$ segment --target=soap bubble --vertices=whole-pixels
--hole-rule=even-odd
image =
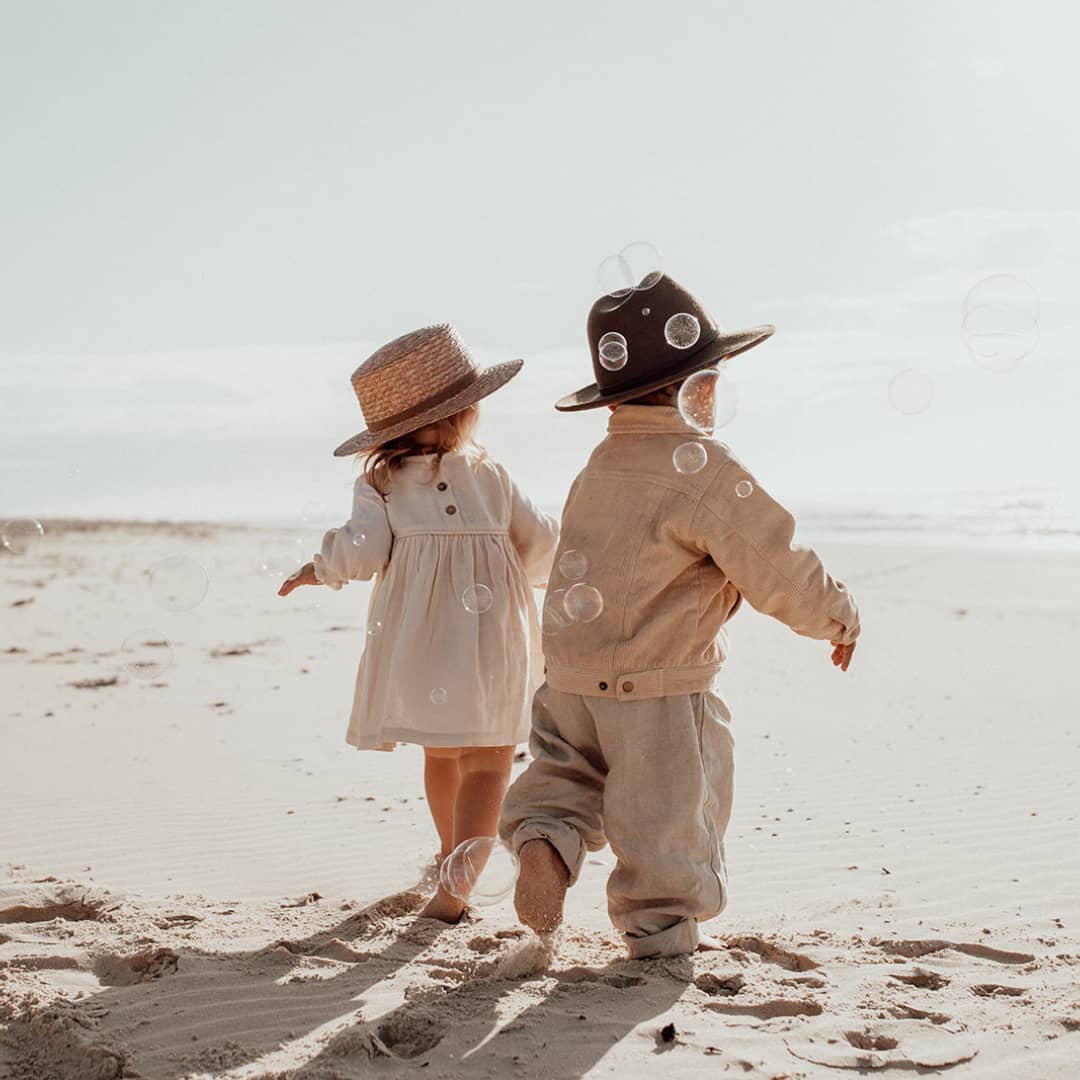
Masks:
[[[633,291],[634,281],[630,266],[620,254],[614,254],[606,257],[599,265],[597,276],[601,290],[605,295],[617,298],[623,298]]]
[[[688,475],[697,473],[707,465],[708,455],[705,446],[699,442],[688,442],[677,447],[673,455],[673,463],[675,468],[679,473]]]
[[[577,581],[584,577],[588,570],[588,560],[584,553],[576,550],[571,549],[564,552],[560,557],[558,564],[559,571],[563,576],[572,581]]]
[[[437,687],[431,690],[429,697],[432,704],[440,706],[446,704],[448,698],[448,694],[445,688]]]
[[[914,415],[924,412],[930,405],[933,394],[933,383],[929,376],[917,369],[909,368],[895,375],[889,383],[888,394],[890,402],[895,410],[905,415]]]
[[[692,427],[701,432],[708,434],[730,423],[737,413],[738,395],[735,387],[719,369],[707,369],[695,373],[685,380],[680,388],[678,396],[678,408],[684,420]]]
[[[475,584],[467,587],[462,594],[462,604],[470,614],[482,614],[491,608],[493,600],[491,589],[486,584]]]
[[[196,561],[186,556],[178,555],[168,557],[152,565],[147,571],[150,593],[156,603],[165,610],[175,613],[190,611],[199,605],[208,593],[209,581],[205,569]]]
[[[633,288],[639,291],[649,289],[659,281],[662,275],[662,255],[656,246],[646,241],[635,241],[626,245],[618,255],[628,267]]]
[[[369,620],[366,629],[366,633],[369,638],[374,638],[378,636],[382,629],[382,621],[375,619],[377,620]]]
[[[519,861],[515,852],[496,837],[474,837],[458,845],[442,862],[439,875],[442,887],[458,900],[479,906],[490,906],[508,897],[514,889],[519,873]]]
[[[121,648],[121,661],[124,668],[131,676],[144,681],[152,681],[158,678],[173,665],[174,655],[172,644],[164,634],[154,628],[142,628],[131,633],[123,642]]]
[[[573,622],[592,622],[601,615],[604,606],[603,597],[597,589],[583,582],[578,582],[566,590],[564,601],[564,608],[567,614]]]
[[[641,311],[642,316],[648,317],[651,313],[651,309],[648,307],[643,307]]]
[[[963,302],[961,333],[966,346],[974,361],[994,373],[1004,373],[1014,370],[1037,346],[1039,335],[1040,303],[1037,291],[1026,281],[1013,275],[999,274],[980,280],[968,293]]]
[[[287,578],[303,566],[306,561],[307,548],[301,539],[297,538],[291,541],[270,542],[262,551],[258,565],[262,572],[277,578]]]
[[[626,365],[628,358],[628,350],[626,338],[619,332],[608,332],[601,336],[598,345],[598,355],[600,364],[605,370],[612,371],[620,370]]]
[[[738,482],[735,487],[735,492],[738,498],[747,498],[752,494],[754,489],[751,481],[744,479]]]
[[[358,548],[362,547],[366,544],[367,538],[366,534],[362,532],[353,532],[351,535],[351,542],[353,546]]]
[[[4,523],[0,530],[0,545],[13,554],[20,556],[30,554],[46,534],[43,525],[35,519],[15,519]]]
[[[571,619],[565,607],[566,589],[548,590],[544,603],[542,631],[546,634],[554,634],[567,628],[571,623]]]
[[[664,331],[665,338],[668,344],[679,349],[688,349],[697,343],[700,337],[700,322],[694,315],[687,313],[679,313],[669,317],[665,324]]]

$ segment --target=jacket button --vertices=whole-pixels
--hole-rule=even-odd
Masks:
[[[448,515],[452,515],[456,514],[457,510],[456,506],[451,505],[446,507],[446,512]]]
[[[627,681],[622,684],[622,689],[624,693],[632,693],[634,689],[634,683],[631,681]]]
[[[601,691],[605,691],[608,689],[608,685],[606,681],[601,681],[599,684],[599,688]]]
[[[445,481],[440,481],[437,485],[437,490],[442,491],[446,491],[448,486]]]

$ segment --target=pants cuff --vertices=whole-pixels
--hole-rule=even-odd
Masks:
[[[516,854],[527,841],[538,839],[545,839],[553,846],[566,866],[569,876],[568,885],[572,886],[578,879],[585,856],[585,846],[578,832],[566,823],[551,819],[534,819],[523,822],[515,831],[511,839],[511,845]]]
[[[685,919],[659,932],[644,936],[636,936],[624,932],[623,937],[632,958],[637,959],[662,956],[676,956],[695,952],[700,939],[700,933],[696,919]]]

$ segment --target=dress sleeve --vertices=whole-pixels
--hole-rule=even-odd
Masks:
[[[500,465],[500,470],[509,488],[511,504],[509,532],[511,541],[521,562],[527,578],[531,584],[544,584],[548,579],[559,534],[559,525],[555,519],[541,510],[518,486]]]
[[[725,464],[698,504],[694,519],[695,540],[699,542],[755,610],[774,617],[802,636],[848,644],[856,640],[860,631],[859,611],[844,583],[829,576],[815,551],[795,543],[796,519],[778,502],[772,498],[738,462]]]
[[[349,521],[342,527],[329,530],[324,536],[320,553],[314,556],[315,574],[319,582],[336,590],[353,580],[368,580],[385,569],[390,559],[393,538],[384,501],[379,493],[361,478],[355,484],[352,511]]]

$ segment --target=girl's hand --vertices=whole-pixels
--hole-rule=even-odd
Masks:
[[[279,589],[278,595],[285,598],[296,588],[301,585],[317,585],[321,584],[316,577],[313,562],[308,562],[285,580]]]
[[[856,643],[851,643],[846,645],[835,642],[830,642],[834,646],[832,654],[832,662],[834,666],[840,667],[842,671],[846,672],[851,662]]]

